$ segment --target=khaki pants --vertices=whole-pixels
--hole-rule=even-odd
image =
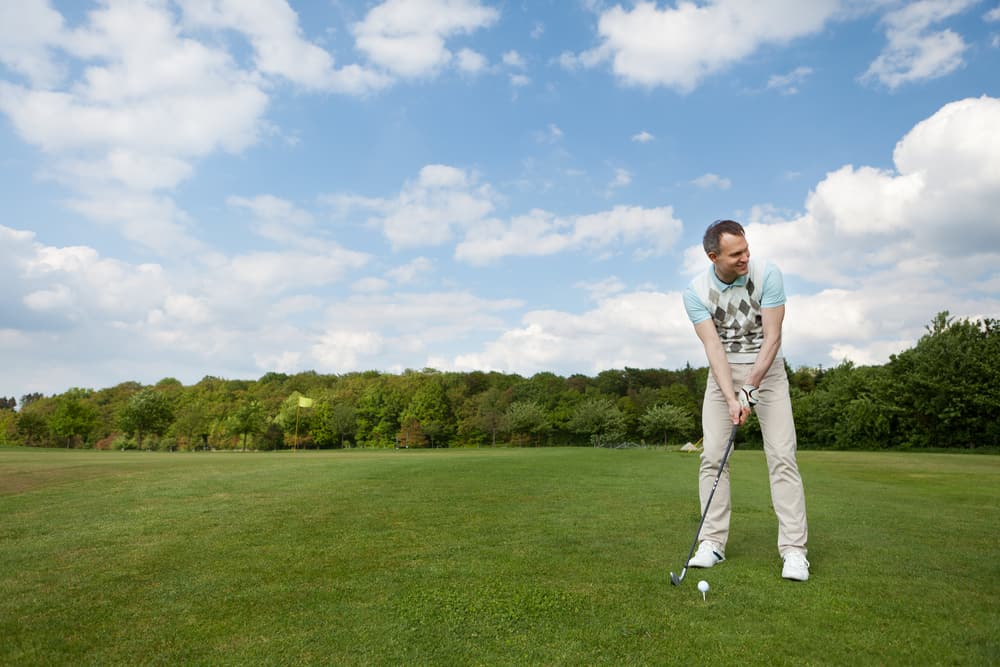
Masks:
[[[758,403],[754,408],[760,422],[769,474],[772,502],[778,521],[778,549],[781,554],[790,549],[800,549],[805,553],[808,534],[803,486],[796,459],[797,444],[787,377],[782,358],[777,357],[758,389]],[[703,451],[701,458],[699,489],[702,511],[710,493],[732,429],[726,402],[713,376],[710,372],[703,405]],[[725,548],[728,539],[731,511],[729,464],[733,456],[732,452],[716,490],[700,536],[700,540],[711,540]],[[740,387],[752,368],[752,364],[731,364],[735,389]]]

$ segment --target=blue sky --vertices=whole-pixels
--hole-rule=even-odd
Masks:
[[[107,0],[93,3],[37,1],[0,4],[0,396],[176,378],[189,385],[206,375],[253,379],[269,372],[436,369],[587,374],[624,366],[676,368],[706,363],[679,296],[693,274],[706,266],[699,239],[707,223],[726,216],[745,222],[753,256],[779,264],[787,282],[784,354],[792,365],[878,364],[915,343],[939,310],[963,317],[1000,317],[1000,7],[996,0],[677,2],[426,0]]]

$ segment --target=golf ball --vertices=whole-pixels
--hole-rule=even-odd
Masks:
[[[699,581],[697,586],[699,591],[705,594],[710,589],[708,582],[704,580]]]

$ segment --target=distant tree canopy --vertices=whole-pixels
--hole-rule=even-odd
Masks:
[[[230,380],[209,376],[190,386],[168,377],[149,387],[132,381],[101,390],[75,388],[57,396],[23,395],[19,407],[13,398],[0,400],[0,444],[57,447],[192,449],[249,449],[374,447],[567,446],[615,446],[621,443],[677,444],[700,437],[701,403],[709,369],[688,367],[678,370],[624,368],[605,370],[592,377],[579,374],[563,377],[546,371],[529,377],[495,372],[442,372],[432,369],[391,374],[369,371],[339,375],[267,373],[258,380]],[[996,320],[956,320],[943,311],[933,321],[917,344],[880,366],[857,366],[847,361],[831,369],[787,366],[800,447],[848,449],[1000,448],[1000,429],[995,415],[1000,402],[1000,326]],[[740,432],[741,447],[763,446],[759,426],[753,417]]]

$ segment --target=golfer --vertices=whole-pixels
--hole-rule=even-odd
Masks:
[[[734,425],[743,424],[754,406],[761,426],[770,482],[772,502],[778,521],[778,549],[783,561],[782,578],[800,581],[808,580],[806,507],[803,486],[796,460],[796,438],[787,375],[781,351],[782,327],[786,300],[781,271],[771,263],[752,261],[743,227],[732,219],[713,222],[706,230],[702,243],[712,266],[690,283],[684,294],[685,309],[705,350],[710,369],[703,405],[703,450],[699,474],[699,494],[703,512]],[[700,535],[702,541],[688,566],[706,568],[724,560],[731,518],[729,464],[722,473]]]

